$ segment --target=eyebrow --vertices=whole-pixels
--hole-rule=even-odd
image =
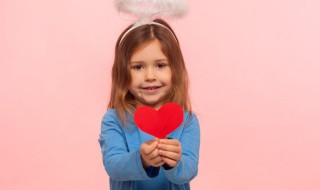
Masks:
[[[154,61],[158,62],[163,61],[168,61],[168,59],[158,59]]]
[[[143,61],[131,61],[130,64],[142,64],[146,62]],[[156,59],[155,62],[167,61],[168,63],[168,59]]]

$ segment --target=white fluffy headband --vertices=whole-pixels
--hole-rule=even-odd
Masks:
[[[115,5],[119,12],[127,13],[133,15],[137,17],[137,21],[122,37],[120,41],[121,42],[127,34],[136,28],[142,25],[151,24],[158,25],[163,27],[167,29],[172,33],[170,29],[160,23],[154,22],[152,20],[154,16],[160,17],[173,18],[179,18],[185,16],[187,12],[187,6],[184,0],[115,0]]]
[[[187,6],[184,0],[115,0],[115,2],[117,9],[121,12],[132,14],[140,18],[152,17],[155,14],[162,17],[180,17],[184,16],[187,12]]]

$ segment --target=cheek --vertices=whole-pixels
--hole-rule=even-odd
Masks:
[[[166,80],[167,82],[167,83],[171,85],[172,83],[172,77],[170,75],[169,78],[168,76]]]
[[[171,85],[172,81],[172,76],[173,78],[172,73],[170,69],[167,74],[167,80]]]
[[[140,80],[142,79],[140,79],[141,77],[137,74],[131,73],[131,81],[130,85],[133,86],[138,85]]]

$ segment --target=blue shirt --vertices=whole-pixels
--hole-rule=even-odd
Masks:
[[[114,109],[109,109],[103,117],[99,141],[101,148],[103,159],[103,163],[109,176],[110,184],[110,190],[186,190],[190,189],[190,181],[197,175],[198,169],[199,150],[200,140],[200,132],[198,120],[195,114],[190,115],[189,112],[184,112],[184,122],[174,131],[167,136],[169,138],[173,138],[180,141],[182,149],[182,155],[177,165],[173,168],[157,167],[150,167],[144,170],[142,163],[140,153],[140,145],[145,142],[154,139],[154,137],[141,131],[135,124],[132,116],[128,116],[126,126],[123,126]]]

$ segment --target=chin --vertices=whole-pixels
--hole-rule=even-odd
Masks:
[[[143,104],[148,106],[152,107],[158,104],[160,102],[158,101],[144,101]]]
[[[156,101],[153,102],[153,101],[149,102],[145,102],[145,105],[153,106],[159,103]]]

